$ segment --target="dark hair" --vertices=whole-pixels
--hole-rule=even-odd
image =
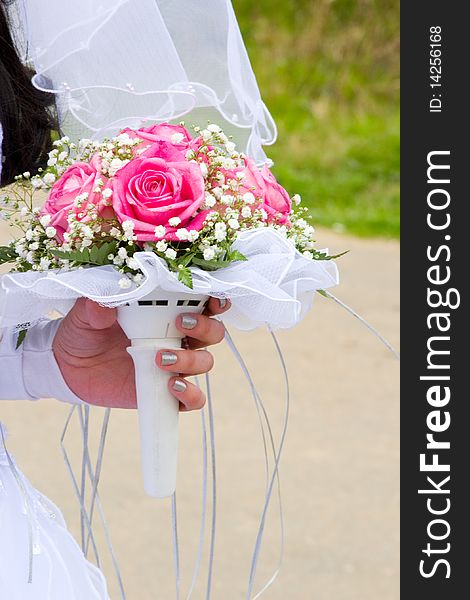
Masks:
[[[0,121],[3,131],[3,163],[1,184],[5,185],[14,181],[14,176],[28,170],[33,173],[47,161],[47,153],[51,148],[51,131],[57,127],[53,113],[49,108],[53,105],[53,99],[51,95],[36,89],[30,80],[34,73],[21,62],[10,30],[6,7],[10,2],[0,0]]]

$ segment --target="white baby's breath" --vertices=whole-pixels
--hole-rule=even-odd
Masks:
[[[205,260],[209,261],[214,259],[216,255],[215,251],[213,247],[208,247],[210,248],[206,248],[203,253],[204,259]]]
[[[35,189],[41,189],[43,186],[44,185],[42,180],[41,178],[36,176],[31,179],[31,184],[34,190]]]
[[[154,231],[156,239],[157,238],[163,238],[166,232],[166,228],[162,225],[158,225],[160,226],[156,226]]]
[[[229,141],[227,142],[226,142],[225,146],[228,152],[231,154],[235,151],[236,147],[236,146],[234,142]]]
[[[232,205],[235,202],[236,198],[236,197],[230,194],[223,194],[220,200],[221,201],[223,205],[224,204],[228,206]]]
[[[199,231],[195,230],[191,230],[188,234],[188,241],[192,243],[194,243],[199,237]]]
[[[50,223],[51,221],[51,217],[49,214],[45,214],[40,218],[40,222],[43,227],[47,227]]]
[[[45,184],[49,186],[56,182],[56,176],[52,173],[46,173],[43,178],[44,185]]]
[[[174,260],[177,256],[177,254],[175,250],[171,248],[168,248],[165,252],[165,256],[171,260]]]
[[[126,263],[129,268],[133,270],[138,270],[139,266],[139,265],[136,259],[132,257],[126,259]]]
[[[184,134],[177,132],[171,136],[171,142],[176,145],[181,143],[184,139]]]
[[[131,280],[127,277],[124,277],[119,280],[118,284],[121,289],[128,289],[130,288],[132,284]]]
[[[47,271],[49,268],[51,264],[51,260],[48,259],[44,257],[40,258],[39,269],[43,271]]]
[[[207,165],[203,162],[199,163],[199,164],[202,176],[205,178],[207,177],[208,173],[208,169]]]
[[[226,239],[227,235],[226,230],[227,232],[227,227],[225,223],[221,222],[215,224],[214,231],[214,236],[216,240],[216,241],[221,242]]]
[[[217,199],[214,195],[209,192],[206,191],[205,196],[204,208],[212,208],[217,203]]]
[[[187,229],[185,228],[181,228],[176,231],[176,236],[179,240],[184,241],[188,239],[189,233]]]
[[[232,218],[228,220],[228,226],[233,229],[239,229],[240,225],[238,219]]]

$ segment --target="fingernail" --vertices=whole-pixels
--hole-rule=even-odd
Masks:
[[[182,327],[185,329],[191,330],[195,328],[198,322],[196,318],[190,315],[183,315],[182,318]]]
[[[161,355],[161,366],[168,366],[172,365],[176,363],[178,358],[176,354],[171,352],[162,352]]]
[[[224,298],[220,298],[219,301],[220,307],[221,309],[225,308],[226,304],[227,304],[227,300]]]
[[[187,384],[182,380],[178,379],[176,379],[173,384],[173,390],[180,393],[184,392],[187,388]]]

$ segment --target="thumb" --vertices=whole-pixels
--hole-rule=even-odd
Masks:
[[[117,310],[114,308],[107,308],[102,306],[88,299],[87,298],[85,307],[86,317],[91,328],[100,330],[109,328],[117,321]]]

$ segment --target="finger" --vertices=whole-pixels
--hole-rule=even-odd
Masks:
[[[106,329],[112,326],[117,321],[117,309],[104,307],[88,299],[85,306],[87,320],[90,326],[94,329]]]
[[[217,315],[222,314],[230,309],[231,303],[229,299],[220,298],[222,299],[211,297],[203,313],[203,314],[208,315]]]
[[[156,365],[163,370],[177,372],[186,375],[196,375],[203,374],[211,370],[214,364],[214,359],[210,352],[203,350],[193,351],[195,350],[160,350],[156,356]]]
[[[178,316],[176,320],[176,328],[188,338],[189,346],[192,349],[200,348],[216,344],[223,340],[225,336],[225,327],[220,321],[213,319],[205,315],[193,314],[184,314]]]
[[[180,412],[189,411],[201,409],[204,405],[206,400],[204,394],[200,388],[180,377],[172,377],[169,382],[168,387],[172,395],[180,401]]]

